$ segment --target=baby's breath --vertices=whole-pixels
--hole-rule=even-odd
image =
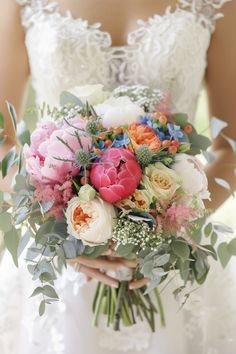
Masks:
[[[145,222],[141,221],[137,221],[135,222],[126,218],[119,218],[113,230],[113,239],[117,244],[117,246],[121,245],[124,246],[127,244],[132,244],[136,246],[140,250],[144,250],[148,247],[154,252],[160,244],[163,243],[163,238],[157,234],[155,226],[151,227]]]

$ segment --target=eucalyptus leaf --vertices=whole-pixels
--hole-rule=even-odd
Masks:
[[[36,296],[40,294],[43,294],[43,287],[37,287],[33,292],[30,297],[32,297]]]
[[[228,247],[227,247],[230,254],[234,256],[236,256],[236,240],[235,238],[233,239],[229,242]]]
[[[27,246],[30,240],[33,236],[32,230],[28,229],[20,240],[19,243],[17,253],[19,258],[20,256]]]
[[[3,133],[4,129],[4,118],[2,113],[0,111],[0,134]]]
[[[211,236],[213,229],[212,223],[208,223],[204,228],[204,233],[206,237],[207,237]]]
[[[52,286],[49,285],[45,285],[43,288],[43,293],[44,295],[50,297],[48,298],[58,299],[58,296],[55,290]]]
[[[39,315],[42,316],[44,315],[46,306],[45,304],[45,300],[42,300],[39,306]]]
[[[77,254],[76,253],[76,249],[74,244],[68,240],[65,240],[63,244],[63,248],[65,255],[66,258],[69,259],[75,258]]]
[[[15,147],[11,148],[13,149],[10,149],[3,159],[1,163],[2,177],[3,178],[5,178],[9,170],[13,165],[15,162],[16,153],[15,151]]]
[[[125,245],[119,245],[117,249],[116,250],[117,255],[121,256],[122,257],[127,257],[132,254],[133,250],[134,250],[135,246],[134,244],[127,244]]]
[[[12,229],[10,231],[6,232],[4,236],[4,240],[6,247],[11,254],[11,255],[16,266],[17,268],[18,266],[18,252],[19,240],[19,236],[16,229],[13,226]]]
[[[22,146],[24,146],[26,144],[30,145],[30,132],[26,126],[26,123],[23,121],[21,121],[21,122],[17,124],[17,137]]]
[[[215,139],[221,132],[224,128],[228,126],[228,123],[218,118],[214,117],[213,117],[210,122],[210,126],[212,138]]]
[[[171,248],[174,253],[175,254],[183,260],[187,260],[189,258],[190,254],[190,250],[188,245],[183,241],[180,241],[176,240],[171,243]]]
[[[224,268],[226,267],[229,262],[231,257],[231,253],[229,251],[228,246],[226,242],[222,242],[218,247],[218,251],[217,249],[218,256],[223,267]]]
[[[217,241],[218,237],[217,233],[215,232],[213,232],[211,236],[211,245],[214,247]]]
[[[11,230],[12,228],[12,218],[10,213],[6,212],[5,212],[1,214],[0,215],[0,230],[4,231],[2,232],[7,232]]]
[[[170,255],[168,254],[162,254],[164,255],[159,255],[154,258],[154,265],[155,267],[159,267],[164,265],[168,263],[170,258]]]
[[[234,232],[234,230],[230,227],[226,225],[222,224],[214,224],[214,229],[216,232],[225,233],[229,233],[233,234]]]
[[[149,277],[153,269],[154,263],[152,260],[148,260],[150,261],[145,262],[142,267],[141,269],[141,273],[146,277]]]
[[[188,115],[183,113],[175,113],[173,117],[175,124],[180,126],[182,128],[184,127],[188,120]]]
[[[14,107],[11,103],[7,102],[6,101],[7,105],[8,111],[10,115],[11,120],[15,131],[17,131],[17,115]]]
[[[64,105],[71,104],[76,105],[82,107],[84,106],[83,102],[77,97],[71,93],[67,91],[63,91],[60,96],[60,102],[61,106],[66,106]]]

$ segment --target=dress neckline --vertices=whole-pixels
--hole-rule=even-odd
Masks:
[[[132,41],[132,37],[135,37],[140,31],[153,25],[158,22],[165,20],[169,16],[174,16],[181,11],[188,14],[192,14],[190,12],[185,10],[180,7],[181,0],[177,0],[174,5],[167,5],[165,9],[163,14],[154,13],[154,14],[149,16],[145,19],[138,18],[135,22],[137,26],[132,30],[128,32],[126,36],[125,43],[121,45],[113,45],[114,41],[110,32],[101,29],[103,23],[99,22],[91,22],[80,16],[74,16],[71,10],[68,9],[61,11],[59,2],[57,1],[50,2],[49,0],[35,0],[35,7],[44,12],[55,16],[63,21],[69,19],[75,22],[77,22],[83,25],[85,29],[97,30],[102,36],[106,36],[108,40],[109,44],[109,49],[117,51],[121,51],[126,48],[133,44]],[[33,0],[18,0],[26,3],[26,4],[31,2]]]

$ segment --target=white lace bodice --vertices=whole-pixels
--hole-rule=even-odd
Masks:
[[[61,15],[58,3],[45,0],[16,0],[22,7],[22,22],[26,31],[26,41],[32,77],[32,83],[37,95],[38,104],[45,101],[52,105],[57,105],[60,93],[64,90],[79,85],[99,83],[103,84],[107,90],[122,84],[142,84],[169,91],[172,97],[174,111],[183,111],[188,113],[191,118],[194,114],[207,63],[206,56],[212,33],[215,27],[215,21],[222,16],[219,12],[222,5],[229,0],[178,0],[174,11],[169,6],[163,16],[155,15],[146,21],[139,20],[137,29],[128,34],[127,45],[118,47],[113,46],[110,34],[101,30],[99,24],[91,24],[80,18],[74,18],[70,12]]]

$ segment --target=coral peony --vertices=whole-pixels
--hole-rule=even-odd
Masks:
[[[132,123],[128,128],[128,131],[130,139],[131,139],[132,147],[136,150],[139,146],[143,145],[147,145],[150,149],[154,151],[158,151],[159,150],[161,146],[161,142],[159,138],[156,134],[149,126],[140,124],[141,123],[134,122],[136,123]]]
[[[141,169],[135,158],[134,154],[128,150],[121,148],[111,148],[104,153],[99,161],[101,164],[93,166],[91,172],[90,178],[92,183],[99,192],[102,198],[106,201],[110,203],[114,203],[118,201],[126,198],[133,194],[139,183],[142,175]]]

